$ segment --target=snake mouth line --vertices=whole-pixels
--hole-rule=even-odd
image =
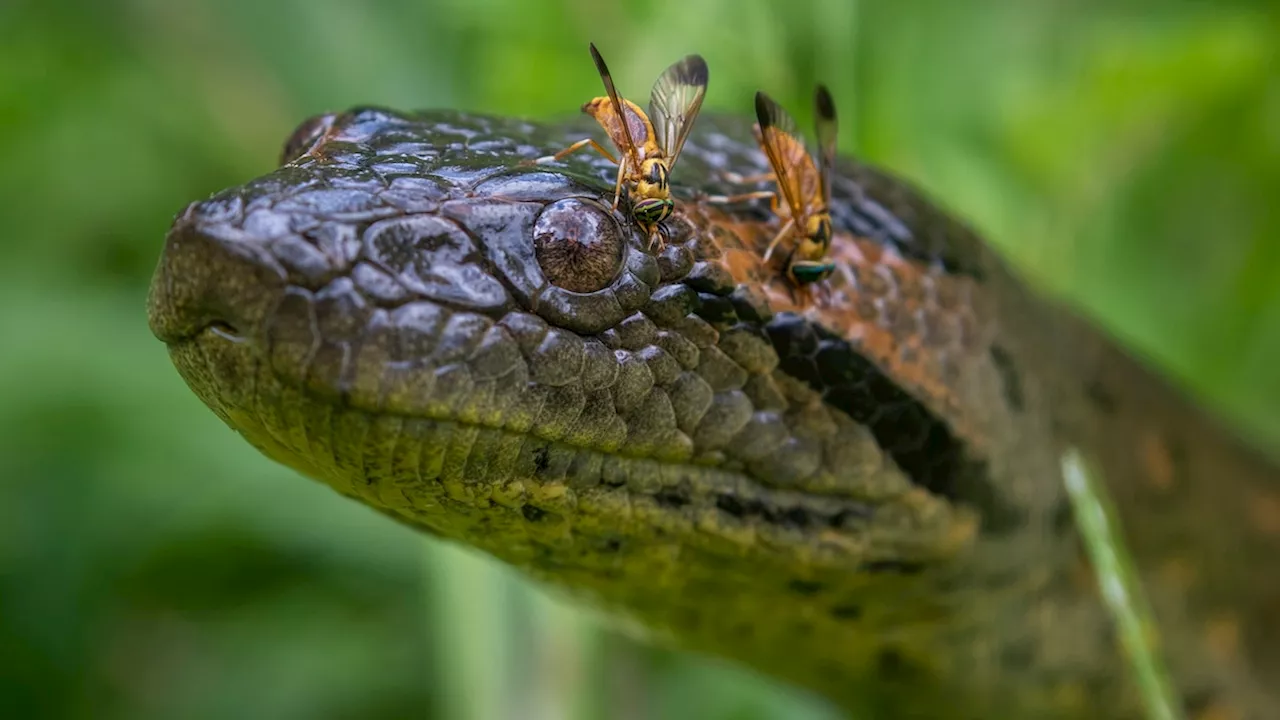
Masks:
[[[517,507],[528,522],[573,512],[583,506],[598,506],[596,514],[644,515],[655,528],[674,533],[732,535],[735,542],[761,542],[779,549],[805,547],[815,562],[879,573],[914,574],[923,571],[930,561],[953,552],[957,530],[965,521],[948,512],[921,512],[920,497],[864,499],[768,487],[736,468],[710,466],[603,450],[448,413],[412,413],[369,407],[350,398],[325,396],[270,366],[253,341],[211,326],[194,338],[169,344],[172,352],[203,357],[202,366],[210,367],[230,351],[235,365],[253,376],[239,378],[249,393],[238,400],[229,397],[225,379],[197,391],[211,406],[223,408],[223,419],[261,448],[262,439],[282,450],[275,459],[332,485],[346,485],[371,504],[387,506],[381,479],[286,443],[271,428],[285,422],[281,406],[259,391],[261,385],[274,383],[306,404],[323,406],[331,416],[341,412],[358,416],[361,426],[395,425],[403,435],[395,444],[404,452],[420,452],[433,442],[456,446],[462,437],[471,437],[467,462],[481,444],[491,449],[506,443],[519,447],[521,460],[508,475],[520,481],[514,485],[480,477],[448,478],[428,473],[408,482],[435,485],[448,497],[451,487],[467,489],[452,500],[489,507],[495,504]]]
[[[171,352],[194,348],[203,351],[207,343],[218,342],[223,342],[235,345],[247,345],[252,343],[251,337],[236,325],[230,322],[218,320],[213,320],[179,333],[168,334],[162,340],[166,348]]]

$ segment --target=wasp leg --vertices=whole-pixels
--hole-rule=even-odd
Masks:
[[[649,235],[647,245],[647,250],[655,251],[654,243],[656,238],[656,252],[660,252],[665,248],[666,244],[660,225],[654,225],[649,231]]]
[[[622,160],[618,165],[618,171],[615,183],[615,193],[612,205],[613,210],[617,209],[619,201],[627,164],[627,158],[625,155]]]
[[[762,173],[746,176],[727,171],[717,173],[721,179],[730,184],[751,184],[763,182],[776,182],[776,176],[773,172]]]
[[[762,259],[767,264],[775,248],[782,238],[789,234],[795,226],[795,218],[788,218],[777,234],[768,245]]]
[[[756,191],[752,192],[728,196],[722,195],[713,195],[705,196],[702,201],[712,204],[733,204],[750,200],[766,198],[776,198],[776,194],[771,191]]]
[[[612,154],[593,139],[586,138],[573,144],[553,155],[545,156],[526,162],[526,164],[543,164],[560,160],[565,157],[589,145],[606,158],[615,164],[619,164],[617,160]]]
[[[611,153],[592,138],[585,138],[552,155],[540,157],[532,160],[523,161],[522,165],[531,165],[544,164],[557,161],[585,147],[589,146],[610,161],[618,166],[618,173],[615,185],[615,195],[613,200],[612,209],[616,210],[618,205],[626,167],[625,156],[621,164]]]

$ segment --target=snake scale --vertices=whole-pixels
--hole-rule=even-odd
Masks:
[[[1075,313],[1031,291],[979,237],[904,182],[844,157],[833,180],[834,273],[819,285],[796,289],[759,252],[778,226],[764,205],[720,206],[704,202],[726,169],[746,176],[767,169],[745,118],[706,112],[700,119],[673,175],[676,209],[653,248],[621,210],[610,211],[614,166],[583,154],[546,167],[521,165],[599,129],[584,118],[553,124],[444,111],[410,113],[368,107],[311,118],[290,137],[277,170],[187,206],[172,224],[151,286],[148,320],[188,385],[210,409],[263,454],[428,534],[473,546],[643,633],[653,641],[726,658],[822,694],[860,718],[1141,718],[1143,707],[1083,554],[1061,479],[1060,456],[1074,446],[1103,471],[1160,628],[1161,647],[1188,717],[1262,719],[1280,716],[1280,573],[1280,473],[1270,459],[1240,443],[1169,384]]]

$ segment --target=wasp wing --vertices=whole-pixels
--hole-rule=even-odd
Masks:
[[[791,213],[798,223],[804,221],[805,201],[801,186],[802,179],[799,174],[808,158],[802,141],[796,133],[796,122],[780,105],[764,93],[758,91],[755,96],[755,105],[761,144],[772,167],[778,187]]]
[[[815,94],[815,122],[819,153],[819,179],[824,207],[829,209],[831,201],[831,177],[835,163],[838,125],[835,107],[829,91],[824,85],[818,85]]]
[[[686,57],[668,67],[655,83],[651,95],[649,114],[657,137],[657,141],[669,160],[669,167],[674,166],[702,104],[708,83],[708,69],[705,61],[699,54]]]
[[[626,156],[632,168],[640,168],[640,158],[630,131],[631,127],[626,116],[624,105],[615,87],[610,73],[607,66],[595,46],[591,42],[590,49],[592,57],[610,100],[616,114],[623,143],[619,148]],[[617,138],[613,139],[617,142]]]

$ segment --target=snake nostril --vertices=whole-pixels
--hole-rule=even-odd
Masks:
[[[278,301],[287,281],[281,270],[270,262],[260,242],[217,223],[202,222],[194,213],[187,213],[177,221],[166,239],[166,244],[152,281],[148,304],[149,321],[154,334],[164,342],[171,343],[190,339],[207,329],[235,339],[250,337],[268,312]]]
[[[210,322],[207,328],[217,334],[234,338],[241,338],[242,334],[236,325],[225,321],[217,320]]]

